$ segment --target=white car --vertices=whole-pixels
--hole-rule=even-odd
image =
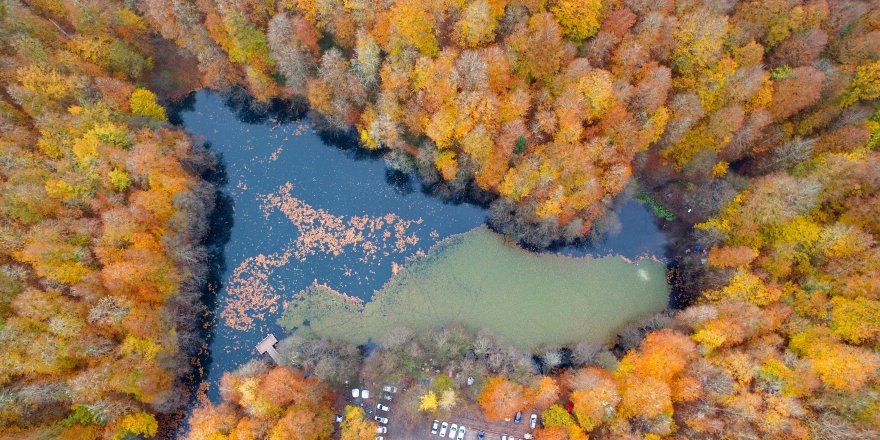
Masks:
[[[439,426],[440,424],[439,420],[434,419],[431,430],[431,434],[437,434],[439,430]]]
[[[362,390],[361,391],[361,397],[365,399],[367,399],[370,397],[370,393],[369,390],[365,389],[364,389]]]
[[[379,426],[378,428],[377,426],[377,432],[381,434],[387,433],[387,427],[383,426]]]
[[[508,440],[508,436],[506,434],[501,436],[501,440]]]
[[[354,388],[351,392],[353,398],[359,398],[360,396],[360,389]]]
[[[378,416],[378,415],[374,417],[374,420],[382,424],[387,424],[388,422],[388,421],[387,417]]]
[[[377,436],[376,435],[375,440],[384,440],[384,437],[382,436]]]
[[[530,417],[530,429],[534,430],[536,428],[537,420],[537,415],[533,413],[532,413]]]
[[[441,437],[445,437],[447,432],[448,427],[448,423],[444,421],[441,426],[439,433],[440,438]]]
[[[459,429],[459,431],[456,440],[462,440],[465,438],[466,432],[466,427],[462,426]]]
[[[383,391],[391,393],[397,393],[398,389],[398,388],[394,386],[389,386],[387,385],[383,387]]]
[[[383,403],[378,403],[377,405],[377,409],[387,412],[390,408],[388,406],[381,404]]]
[[[448,438],[453,439],[455,438],[458,431],[458,425],[454,423],[453,423],[450,428],[450,430],[448,434]]]

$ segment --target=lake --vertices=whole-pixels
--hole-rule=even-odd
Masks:
[[[203,367],[209,398],[218,399],[218,377],[257,356],[253,346],[269,332],[282,339],[286,331],[276,323],[286,305],[301,289],[320,284],[366,302],[391,279],[394,273],[428,269],[413,269],[403,264],[410,259],[418,266],[435,244],[484,225],[488,210],[478,205],[442,200],[423,188],[417,177],[391,170],[379,154],[352,146],[350,142],[335,142],[314,132],[307,119],[282,122],[230,107],[220,94],[201,90],[178,115],[186,130],[205,139],[222,160],[219,175],[224,202],[215,216],[216,245],[214,266],[216,274],[208,287],[213,311]],[[617,205],[620,228],[601,243],[553,249],[562,255],[619,255],[633,259],[642,256],[663,256],[667,239],[647,206],[627,198]],[[618,298],[618,307],[600,311],[603,315],[615,314],[614,319],[591,320],[588,309],[582,310],[585,321],[606,323],[592,331],[603,334],[632,316],[664,308],[668,292],[660,263],[639,263],[639,268],[617,258],[613,265],[627,273],[628,299]],[[540,266],[546,263],[570,271],[573,266],[582,266],[576,277],[564,282],[567,295],[598,270],[587,266],[606,259],[563,259],[554,255],[529,253],[508,243],[504,258],[528,264],[533,286],[535,298],[540,296]],[[470,247],[456,262],[479,261],[493,256],[478,254],[481,248],[498,250],[491,246]],[[638,268],[649,271],[653,287],[645,289],[646,300],[639,301]],[[540,308],[540,300],[528,305]],[[481,228],[482,234],[495,234]],[[654,264],[646,269],[641,264]]]
[[[610,338],[615,330],[644,315],[654,313],[666,307],[669,295],[665,263],[646,258],[634,262],[615,256],[595,257],[574,257],[556,254],[527,252],[509,240],[484,226],[448,238],[431,249],[426,256],[414,260],[402,268],[367,303],[321,284],[314,284],[296,295],[287,303],[280,322],[286,328],[359,344],[381,339],[389,330],[402,326],[418,331],[430,330],[451,323],[459,323],[473,329],[486,328],[521,350],[534,351],[544,344],[568,344],[586,340],[602,342]]]

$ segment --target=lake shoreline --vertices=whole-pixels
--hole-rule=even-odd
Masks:
[[[474,196],[469,192],[450,192],[424,181],[419,173],[406,175],[388,168],[388,162],[383,160],[384,153],[361,148],[353,137],[337,133],[317,132],[316,134],[322,143],[356,161],[366,160],[368,164],[382,161],[386,183],[400,190],[411,191],[452,206],[464,205],[482,209],[486,212],[489,202],[485,194]],[[220,203],[210,217],[212,222],[227,223],[229,230],[222,233],[230,235],[236,206],[232,192],[236,191],[234,177],[229,175],[229,167],[236,165],[219,148],[218,139],[212,138],[209,132],[199,131],[184,123],[183,116],[196,110],[198,91],[181,100],[170,113],[173,120],[194,137],[204,139],[212,152],[216,153],[220,159],[214,184],[219,193],[229,198],[228,205],[221,208]],[[242,94],[208,91],[221,100],[221,106],[233,112],[237,121],[244,124],[243,131],[274,129],[284,127],[307,116],[309,112],[294,102],[274,102],[258,114],[252,111]],[[217,275],[206,289],[203,299],[205,306],[212,309],[202,322],[205,334],[202,342],[208,346],[225,337],[222,324],[215,322],[219,307],[221,291],[227,282],[222,275]],[[558,242],[546,248],[536,249],[517,243],[520,247],[547,255],[556,254],[568,258],[615,256],[620,254],[608,250],[594,253],[587,249],[603,245],[586,239],[578,239],[573,245],[563,246]],[[198,366],[193,369],[206,376],[215,376],[217,358],[225,358],[229,353],[217,352],[216,348],[204,350]],[[670,266],[675,263],[669,256],[670,248],[665,244],[656,247],[660,252],[642,252],[625,255],[631,263],[647,257]],[[621,215],[640,214],[645,209],[637,202],[627,202],[629,196],[622,194],[612,207],[619,209],[627,203],[631,203]],[[212,244],[225,260],[229,260],[229,236]],[[220,273],[229,269],[228,264],[234,265],[234,261],[220,261],[212,258],[210,265]],[[665,224],[664,230],[668,230],[668,223],[649,216],[643,220],[647,224]],[[579,254],[575,256],[561,254],[562,249],[575,249]],[[673,305],[676,289],[674,285],[666,307]],[[233,350],[249,349],[246,344],[234,344]],[[660,232],[664,244],[671,239],[666,232]],[[484,221],[483,226],[497,233],[498,229]],[[635,239],[628,245],[634,248],[642,245]],[[262,331],[271,331],[272,326],[262,325]],[[383,286],[389,282],[388,278],[382,281]],[[194,390],[200,384],[194,383]]]

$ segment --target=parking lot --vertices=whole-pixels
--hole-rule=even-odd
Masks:
[[[368,387],[369,397],[363,398],[363,388],[358,388],[358,397],[354,397],[351,388],[336,404],[360,406],[365,410],[368,419],[373,420],[376,415],[388,418],[388,424],[379,425],[387,427],[387,433],[376,433],[385,440],[432,440],[441,438],[439,434],[431,434],[431,427],[433,420],[406,421],[395,416],[395,407],[398,403],[399,394],[387,392],[384,387],[378,386]],[[478,432],[485,431],[484,440],[501,440],[503,435],[507,435],[510,440],[524,440],[528,434],[533,433],[529,425],[531,412],[523,413],[522,422],[517,424],[513,421],[489,422],[482,418],[480,412],[469,409],[447,418],[438,417],[439,423],[448,422],[447,435],[442,438],[448,440],[449,431],[453,423],[466,428],[466,433],[463,440],[477,440]],[[379,403],[389,407],[389,411],[383,411],[376,408]],[[392,396],[390,401],[385,396]]]
[[[375,387],[369,388],[351,388],[344,398],[343,404],[337,407],[342,407],[345,405],[360,406],[365,410],[366,416],[369,420],[376,420],[376,416],[386,418],[385,423],[379,423],[379,426],[387,429],[386,433],[376,433],[377,436],[382,436],[384,440],[392,438],[403,438],[399,436],[393,436],[394,432],[391,426],[391,422],[394,418],[392,414],[394,399],[398,390],[397,387],[388,386],[380,387]],[[381,405],[388,410],[378,408]]]
[[[454,423],[460,426],[465,426],[467,429],[464,440],[476,440],[478,432],[481,430],[485,432],[484,440],[500,440],[502,435],[508,435],[515,439],[520,440],[524,439],[527,433],[532,433],[529,428],[528,415],[525,415],[523,420],[519,425],[512,422],[502,422],[492,423],[461,417],[444,420],[440,419],[441,425],[445,420],[450,426]],[[442,438],[437,434],[431,434],[431,421],[423,427],[424,429],[417,439],[437,439]]]

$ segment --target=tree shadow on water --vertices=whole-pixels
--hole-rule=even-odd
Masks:
[[[285,124],[301,120],[307,115],[308,105],[304,97],[297,96],[287,99],[274,98],[267,102],[261,102],[255,99],[239,86],[235,86],[218,92],[224,99],[226,106],[234,111],[238,120],[244,123],[254,125],[270,122],[280,124]]]
[[[182,118],[182,113],[195,111],[196,93],[195,90],[180,99],[166,104],[167,117],[169,122],[173,125],[183,128],[184,122]]]
[[[321,141],[325,144],[347,153],[348,157],[357,160],[379,160],[383,158],[383,152],[378,150],[371,150],[361,147],[358,135],[353,128],[339,129],[335,127],[320,115],[311,110],[305,97],[297,95],[285,99],[275,98],[266,103],[256,100],[243,88],[236,86],[219,92],[228,108],[232,109],[240,122],[253,125],[270,123],[275,124],[287,124],[307,119]]]
[[[212,149],[208,142],[203,147],[216,155],[216,164],[201,175],[202,178],[214,187],[214,207],[208,218],[208,228],[202,244],[206,252],[207,272],[200,299],[204,307],[202,315],[194,318],[199,319],[198,337],[203,344],[197,355],[193,367],[193,379],[190,384],[189,402],[186,409],[189,414],[198,404],[200,384],[207,378],[213,362],[212,353],[208,350],[215,336],[216,317],[214,313],[217,303],[217,297],[223,286],[223,281],[227,268],[225,252],[226,246],[230,239],[233,226],[234,200],[222,189],[228,182],[225,162],[222,156]],[[184,434],[188,428],[186,421],[178,427],[178,434]]]
[[[415,190],[413,182],[413,177],[409,174],[402,171],[391,168],[386,168],[385,173],[385,182],[394,189],[397,193],[405,195],[413,193]]]

